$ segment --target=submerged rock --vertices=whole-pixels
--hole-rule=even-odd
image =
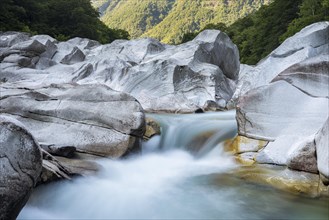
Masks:
[[[0,193],[1,197],[0,202],[0,219],[15,219],[27,201],[34,187],[41,172],[42,164],[42,159],[39,147],[33,136],[29,133],[21,123],[14,119],[0,115],[0,165],[1,169],[0,182]]]
[[[328,187],[323,185],[319,179],[319,175],[306,172],[298,171],[294,171],[287,168],[281,166],[271,165],[264,165],[258,164],[251,166],[246,166],[242,167],[237,170],[233,171],[232,174],[238,177],[251,182],[265,185],[269,185],[280,190],[296,194],[300,194],[305,195],[312,197],[325,196],[329,196],[328,191]]]

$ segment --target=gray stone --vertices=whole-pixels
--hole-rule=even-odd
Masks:
[[[299,170],[314,173],[318,173],[317,163],[316,152],[315,144],[314,140],[314,136],[311,136],[300,142],[295,143],[292,147],[288,153],[287,166],[292,169],[297,170]]]
[[[0,47],[10,47],[21,42],[29,40],[29,35],[25,33],[17,32],[3,32],[5,33],[0,33]]]
[[[205,111],[216,111],[220,109],[219,105],[214,101],[212,100],[207,100],[204,105],[202,109]]]
[[[78,62],[82,62],[85,58],[85,55],[84,54],[78,47],[74,47],[72,51],[64,57],[61,61],[61,63],[66,64],[70,64],[68,65],[73,64]]]
[[[27,201],[33,188],[36,184],[41,171],[42,163],[41,153],[37,143],[33,137],[25,128],[21,123],[11,118],[3,116],[0,116],[0,166],[1,170],[0,181],[0,193],[1,197],[0,204],[0,219],[15,219]]]
[[[34,134],[39,143],[54,148],[60,148],[64,146],[72,146],[76,147],[77,151],[103,156],[115,157],[120,157],[135,147],[139,148],[139,141],[142,137],[145,129],[144,113],[139,103],[134,98],[127,94],[118,92],[111,89],[104,85],[53,85],[53,86],[37,89],[26,89],[26,91],[17,90],[10,92],[9,89],[1,88],[2,91],[0,103],[1,107],[0,112],[11,115],[24,123],[31,133]]]
[[[237,117],[239,134],[249,137],[270,142],[256,157],[257,163],[262,163],[284,165],[290,168],[314,173],[318,172],[319,162],[323,169],[328,169],[328,157],[324,156],[328,149],[328,143],[318,158],[315,154],[316,146],[314,139],[315,135],[322,127],[329,114],[328,98],[329,62],[329,22],[319,22],[305,28],[300,32],[288,39],[255,67],[243,66],[238,85],[235,98],[238,97],[237,108]]]
[[[305,60],[290,67],[282,72],[275,78],[274,78],[272,82],[283,80],[287,82],[296,87],[307,94],[313,97],[322,97],[329,98],[329,54],[323,55],[318,56]]]
[[[46,151],[52,155],[59,156],[68,157],[66,158],[71,158],[73,157],[75,152],[76,152],[76,147],[72,146],[67,146],[55,147],[52,145],[40,145],[41,148]]]
[[[293,36],[284,41],[282,44],[254,67],[250,66],[242,67],[237,88],[233,96],[233,100],[237,100],[241,96],[250,90],[269,84],[279,73],[292,66],[310,58],[323,55],[328,57],[329,45],[329,22],[319,22],[308,26]]]
[[[239,56],[237,48],[223,32],[217,31],[204,31],[192,41],[178,46],[165,45],[154,39],[140,39],[128,41],[124,40],[117,40],[110,44],[103,45],[87,39],[75,38],[65,42],[57,42],[46,36],[36,36],[20,43],[21,46],[13,46],[13,48],[4,48],[0,55],[4,58],[12,54],[18,54],[22,56],[33,58],[34,53],[26,51],[30,43],[40,41],[46,51],[38,55],[39,59],[28,68],[22,68],[14,63],[0,62],[0,68],[3,72],[0,77],[7,80],[6,87],[17,87],[32,88],[49,86],[55,84],[77,83],[82,84],[104,84],[115,90],[128,93],[135,97],[147,111],[182,112],[193,112],[197,109],[202,107],[207,100],[214,101],[223,108],[230,99],[234,91],[239,71]]]
[[[272,141],[282,135],[293,135],[308,136],[316,133],[324,123],[324,119],[328,117],[328,98],[313,98],[285,81],[281,80],[251,91],[244,96],[240,98],[237,107],[237,119],[239,127],[239,133],[252,138]]]
[[[318,168],[320,173],[325,177],[327,186],[329,183],[329,127],[329,120],[328,117],[320,131],[316,134],[315,140],[316,148],[317,162]]]

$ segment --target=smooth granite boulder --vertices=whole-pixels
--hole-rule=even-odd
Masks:
[[[33,188],[36,184],[42,168],[42,161],[41,152],[37,143],[34,138],[25,128],[20,122],[12,118],[0,115],[0,192],[0,219],[15,219],[27,201]]]
[[[324,177],[328,177],[328,142],[325,143],[325,123],[329,114],[329,49],[329,22],[321,22],[308,26],[294,36],[288,39],[277,49],[255,67],[243,66],[242,70],[246,71],[240,76],[238,87],[237,117],[239,134],[248,137],[260,140],[270,141],[266,147],[257,153],[255,160],[259,163],[285,165],[292,169],[315,173],[319,171]]]
[[[132,150],[139,147],[139,141],[144,134],[145,126],[144,112],[138,101],[130,95],[115,91],[104,85],[74,85],[67,84],[63,85],[54,85],[47,87],[35,89],[29,89],[25,88],[20,90],[1,87],[0,112],[14,117],[25,124],[26,126],[44,148],[50,147],[54,152],[56,148],[76,147],[76,151],[95,155],[106,156],[117,158]]]
[[[101,45],[97,42],[88,39],[76,38],[63,42],[58,42],[44,35],[37,35],[11,47],[4,47],[1,56],[3,60],[0,64],[0,80],[7,83],[6,87],[17,88],[36,88],[49,86],[53,84],[66,84],[70,83],[85,84],[101,84],[106,85],[115,90],[128,93],[136,98],[147,111],[184,112],[193,112],[197,109],[201,108],[209,101],[216,102],[220,109],[224,108],[233,95],[240,67],[238,50],[225,33],[218,31],[207,31],[201,33],[192,41],[177,46],[165,45],[154,39],[118,40],[106,45]],[[29,47],[32,51],[26,51]]]
[[[237,118],[239,126],[239,133],[245,136],[258,139],[273,141],[281,135],[293,135],[308,136],[316,133],[322,126],[325,120],[328,116],[328,98],[313,98],[297,88],[291,85],[285,81],[281,80],[248,92],[247,94],[239,99],[237,111]]]
[[[306,27],[298,33],[284,41],[281,45],[255,66],[242,66],[240,73],[240,79],[237,85],[237,88],[232,99],[235,101],[241,96],[247,92],[258,87],[269,84],[280,73],[286,69],[305,60],[318,56],[323,56],[321,60],[315,62],[321,62],[327,60],[329,48],[329,22],[319,22]],[[318,74],[312,77],[319,77],[319,74]],[[316,70],[316,72],[320,72],[321,70]],[[313,81],[317,81],[317,79],[313,79]],[[314,68],[318,69],[318,67]]]
[[[272,82],[283,80],[289,83],[293,86],[299,89],[309,95],[313,97],[318,97],[329,98],[329,51],[327,54],[323,54],[303,61],[292,66],[282,72],[275,78],[274,78]]]

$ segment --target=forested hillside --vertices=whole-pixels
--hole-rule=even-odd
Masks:
[[[60,40],[65,40],[74,37],[84,37],[97,40],[103,43],[107,43],[119,38],[128,38],[128,33],[121,30],[110,29],[103,23],[99,19],[99,14],[91,5],[89,0],[49,0],[45,1],[35,0],[0,0],[0,31],[22,31],[34,34],[47,34]]]
[[[299,31],[303,28],[315,22],[329,20],[328,11],[329,13],[329,0],[275,0],[273,3],[267,6],[263,6],[256,12],[240,19],[228,27],[224,24],[219,22],[215,24],[209,24],[203,29],[218,29],[227,33],[235,44],[239,47],[241,62],[249,64],[256,64],[259,60],[263,58],[276,48],[282,42],[288,37],[291,36]],[[185,42],[194,38],[199,32],[185,34],[182,42]]]
[[[103,22],[111,27],[126,29],[133,39],[140,36],[156,38],[167,43],[179,43],[182,39],[184,33],[201,30],[206,25],[210,23],[215,23],[222,22],[228,25],[250,13],[255,11],[265,4],[272,2],[274,0],[186,0],[106,0],[92,0],[95,7],[108,6],[102,17]]]

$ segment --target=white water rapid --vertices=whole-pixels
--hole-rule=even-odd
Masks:
[[[28,203],[19,215],[18,219],[266,219],[294,217],[298,219],[320,217],[325,213],[319,204],[300,202],[305,200],[283,194],[268,188],[245,183],[241,180],[231,177],[227,173],[238,166],[229,155],[224,154],[223,148],[223,141],[236,136],[236,125],[234,112],[223,112],[188,115],[161,115],[153,114],[147,115],[160,122],[162,129],[162,135],[154,137],[144,145],[142,154],[127,159],[114,161],[107,159],[99,161],[103,168],[97,175],[88,177],[74,179],[73,181],[63,181],[41,186],[36,189]]]

